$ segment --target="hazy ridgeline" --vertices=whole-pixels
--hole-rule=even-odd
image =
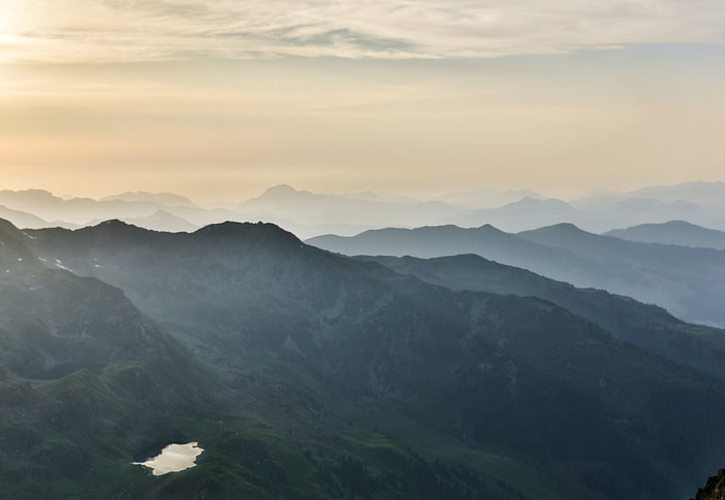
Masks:
[[[697,248],[630,241],[586,232],[571,224],[559,224],[514,234],[503,232],[491,226],[467,229],[454,226],[437,226],[412,229],[385,229],[368,231],[353,237],[323,236],[310,239],[308,243],[324,249],[349,255],[370,255],[411,256],[427,258],[467,254],[474,254],[505,264],[531,270],[542,275],[583,287],[604,289],[613,293],[632,297],[640,301],[661,306],[680,318],[699,323],[725,326],[725,311],[721,306],[725,301],[725,251],[708,248]]]
[[[62,198],[41,190],[17,191],[0,191],[0,216],[22,228],[60,227],[77,228],[112,219],[118,219],[148,229],[176,232],[191,232],[206,225],[228,221],[249,222],[265,221],[277,224],[304,239],[325,234],[354,235],[366,230],[392,227],[409,228],[452,224],[468,228],[490,224],[503,231],[518,232],[561,223],[572,223],[586,231],[600,233],[646,224],[651,226],[629,231],[627,238],[639,241],[723,248],[721,231],[725,231],[725,182],[702,182],[641,189],[624,193],[598,193],[585,198],[569,200],[552,199],[530,191],[507,191],[485,190],[456,193],[436,197],[418,198],[368,192],[341,194],[325,194],[300,191],[285,185],[270,188],[258,197],[214,207],[198,205],[183,196],[166,193],[132,192],[100,199],[80,198]]]

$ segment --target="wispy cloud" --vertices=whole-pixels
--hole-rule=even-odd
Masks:
[[[81,61],[147,61],[198,57],[251,58],[282,56],[365,58],[461,58],[554,53],[610,48],[643,43],[722,43],[725,38],[725,3],[721,0],[236,0],[3,0],[0,4],[0,18],[15,18],[13,23],[0,24],[0,60]]]

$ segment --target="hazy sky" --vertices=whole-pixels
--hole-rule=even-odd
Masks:
[[[725,1],[715,0],[0,0],[0,188],[44,187],[62,194],[102,195],[132,189],[177,191],[204,200],[245,198],[272,184],[285,183],[317,191],[374,190],[428,193],[479,187],[530,188],[557,195],[576,194],[598,188],[625,188],[698,179],[725,180]]]

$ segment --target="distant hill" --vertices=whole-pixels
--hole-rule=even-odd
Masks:
[[[617,238],[589,233],[570,225],[559,225],[517,234],[523,239],[576,254],[609,269],[629,269],[636,273],[620,288],[612,291],[637,298],[644,301],[661,305],[677,316],[690,321],[725,325],[725,315],[720,305],[725,298],[725,252],[711,249],[691,248],[628,241]],[[652,293],[628,293],[628,286],[637,286],[638,279],[646,279]],[[587,286],[599,286],[596,281]]]
[[[42,190],[11,191],[5,190],[0,192],[0,204],[15,210],[19,210],[31,213],[38,217],[47,221],[62,220],[72,224],[84,225],[93,220],[104,220],[118,218],[147,216],[163,207],[154,203],[146,203],[117,200],[100,201],[89,198],[80,198],[64,199]]]
[[[467,290],[545,299],[595,323],[618,338],[658,355],[725,378],[725,330],[687,324],[658,307],[641,303],[627,297],[611,294],[602,290],[577,288],[567,283],[555,281],[523,269],[502,265],[475,255],[460,255],[430,259],[422,259],[410,257],[359,257],[364,260],[379,262],[397,273],[414,276],[422,280],[456,290]]]
[[[684,221],[672,221],[662,224],[646,224],[623,229],[609,231],[605,235],[633,241],[693,247],[711,248],[725,251],[725,232],[709,229]]]
[[[150,215],[144,217],[130,218],[124,219],[124,222],[147,229],[169,232],[192,232],[198,229],[199,227],[180,217],[172,214],[165,210],[160,210]]]
[[[36,228],[51,227],[50,223],[32,214],[17,210],[13,210],[3,206],[0,206],[0,218],[7,220],[11,222],[18,227],[23,228],[38,229]]]
[[[470,211],[456,219],[456,224],[464,226],[476,226],[484,223],[495,226],[507,231],[519,231],[562,222],[574,221],[583,219],[585,215],[564,201],[555,199],[545,199],[530,197],[525,197],[520,200],[500,207]]]
[[[46,191],[38,190],[14,191],[5,190],[0,192],[0,205],[4,205],[12,210],[32,214],[43,222],[36,220],[31,224],[20,224],[29,220],[7,211],[7,219],[17,222],[19,226],[32,228],[43,227],[60,227],[72,229],[96,224],[106,220],[128,220],[148,228],[164,231],[191,231],[206,224],[232,220],[239,220],[244,218],[239,212],[221,209],[205,209],[197,207],[189,200],[178,195],[163,193],[128,193],[99,200],[88,198],[76,198],[64,199]]]
[[[246,220],[255,221],[260,220],[279,224],[291,229],[299,228],[302,237],[334,231],[351,232],[345,229],[350,228],[356,232],[361,228],[386,226],[391,224],[404,226],[417,225],[432,221],[440,221],[460,213],[462,209],[441,201],[421,201],[410,198],[390,196],[373,193],[348,193],[338,194],[316,193],[299,190],[287,185],[279,185],[268,189],[260,196],[249,200],[240,205],[239,210]],[[308,228],[317,228],[311,233]]]
[[[599,214],[600,222],[594,225],[585,224],[581,221],[573,221],[592,231],[603,232],[617,228],[654,223],[659,224],[674,220],[686,220],[692,223],[721,230],[725,230],[725,188],[725,182],[692,182],[666,186],[654,186],[621,193],[613,192],[597,194],[570,202],[578,209]]]
[[[499,190],[498,189],[482,189],[449,193],[436,199],[444,202],[472,209],[479,209],[494,208],[517,202],[525,198],[533,198],[542,199],[546,197],[529,190]]]
[[[368,255],[411,256],[424,258],[439,257],[472,253],[500,263],[530,270],[542,275],[578,286],[599,288],[618,294],[632,297],[642,302],[660,305],[677,317],[693,322],[725,325],[725,313],[721,305],[725,300],[725,252],[708,249],[698,249],[632,242],[586,232],[571,224],[559,224],[541,229],[514,234],[502,232],[490,226],[467,229],[454,226],[426,227],[411,230],[391,229],[368,231],[353,237],[324,236],[307,240],[311,245],[347,255]]]
[[[196,204],[188,198],[174,193],[153,193],[140,191],[138,192],[128,192],[116,195],[108,196],[100,200],[103,201],[119,201],[117,200],[139,203],[157,204],[166,207],[196,207]]]
[[[708,204],[713,203],[722,204],[725,200],[725,182],[721,181],[698,181],[671,185],[666,185],[646,187],[637,190],[622,194],[622,196],[633,198],[641,198],[654,199],[664,201],[689,201],[695,203]]]

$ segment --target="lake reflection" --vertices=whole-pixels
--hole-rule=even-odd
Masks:
[[[152,458],[144,462],[134,462],[133,465],[140,465],[151,469],[154,476],[159,476],[170,473],[183,471],[192,468],[196,466],[196,458],[203,453],[203,449],[199,447],[197,442],[183,444],[171,444],[165,447],[158,456]]]

